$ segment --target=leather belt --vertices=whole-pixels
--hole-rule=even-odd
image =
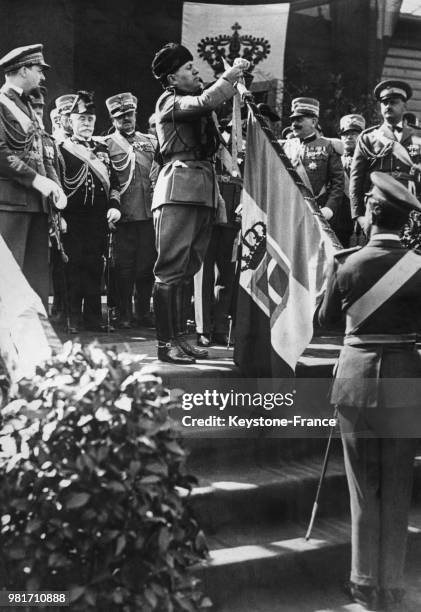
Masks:
[[[355,335],[353,334],[345,336],[344,341],[344,345],[354,346],[372,344],[415,344],[417,335],[413,332],[408,334],[369,334]]]
[[[194,151],[181,151],[176,153],[175,153],[164,156],[164,164],[170,163],[174,161],[185,161],[212,162],[212,159],[204,159],[199,156],[195,157]]]

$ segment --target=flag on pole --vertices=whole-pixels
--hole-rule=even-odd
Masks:
[[[248,122],[247,143],[242,200],[242,244],[240,282],[236,322],[236,334],[234,359],[245,376],[268,377],[285,377],[294,375],[297,362],[312,338],[314,313],[325,287],[327,262],[340,247],[335,235],[319,212],[309,191],[292,167],[282,148],[257,112],[256,106],[251,103]]]

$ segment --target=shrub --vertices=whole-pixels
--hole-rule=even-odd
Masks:
[[[131,611],[191,611],[210,606],[210,602],[200,594],[198,583],[188,568],[204,555],[203,537],[187,508],[182,490],[191,488],[193,478],[184,474],[185,453],[179,443],[169,412],[174,405],[158,377],[143,373],[135,357],[102,350],[94,345],[85,348],[68,342],[61,354],[39,369],[33,380],[21,381],[17,399],[12,400],[3,410],[0,463],[2,474],[0,507],[3,586],[10,590],[70,590],[72,610]]]

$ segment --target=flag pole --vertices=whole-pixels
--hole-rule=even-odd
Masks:
[[[338,250],[344,249],[328,222],[320,211],[313,194],[305,184],[293,166],[283,147],[270,128],[257,107],[252,94],[245,86],[243,82],[237,81],[234,86],[247,106],[252,115],[259,124],[265,135],[270,142],[277,155],[281,160],[303,196],[305,200],[312,210],[313,214],[317,217],[324,230],[328,235],[333,244]],[[224,58],[223,60],[225,70],[230,67],[229,63]]]

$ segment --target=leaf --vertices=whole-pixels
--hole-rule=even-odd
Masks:
[[[162,553],[166,552],[172,539],[168,529],[165,526],[160,532],[159,534],[158,541],[159,548]]]
[[[126,491],[126,487],[121,483],[117,481],[112,481],[108,483],[107,488],[111,489],[113,492],[120,493],[125,493]]]
[[[166,442],[165,445],[166,449],[173,453],[178,455],[183,456],[185,455],[185,451],[181,448],[177,442],[173,441],[169,442]]]
[[[92,606],[95,606],[96,604],[96,600],[97,596],[96,596],[95,592],[90,589],[85,592],[84,597],[85,601]]]
[[[89,500],[91,496],[87,493],[75,493],[71,495],[66,499],[65,505],[67,509],[76,509],[81,507],[85,505]]]
[[[69,589],[69,595],[70,603],[72,603],[78,600],[85,592],[85,587],[81,586],[74,586]]]
[[[141,479],[140,483],[143,484],[155,484],[160,482],[161,480],[158,476],[150,475],[152,476],[147,476]]]
[[[210,598],[206,597],[204,597],[201,602],[200,605],[200,609],[208,608],[212,608],[213,606],[213,604]]]
[[[118,556],[119,556],[126,546],[126,539],[125,535],[120,535],[117,540],[115,555]]]

